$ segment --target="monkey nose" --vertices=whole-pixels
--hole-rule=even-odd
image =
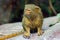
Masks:
[[[26,13],[29,15],[31,12],[31,10],[27,10]]]

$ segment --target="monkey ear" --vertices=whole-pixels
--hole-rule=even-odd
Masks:
[[[35,9],[35,13],[36,11],[38,13],[40,9],[38,8],[40,7],[36,7]]]

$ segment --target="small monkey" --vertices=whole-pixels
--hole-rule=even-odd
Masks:
[[[25,5],[24,13],[22,21],[22,25],[24,29],[25,33],[24,31],[24,37],[30,37],[30,30],[33,31],[34,29],[38,29],[37,30],[38,37],[39,36],[43,34],[42,28],[43,20],[43,16],[41,10],[41,8],[33,4],[29,4]]]

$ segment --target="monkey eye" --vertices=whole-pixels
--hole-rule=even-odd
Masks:
[[[29,9],[24,9],[27,11],[32,11]]]

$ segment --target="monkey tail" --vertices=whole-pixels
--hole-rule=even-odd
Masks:
[[[24,33],[24,32],[23,28],[21,31],[13,33],[8,35],[4,35],[3,37],[0,37],[0,40],[3,40],[7,39],[20,35]]]

